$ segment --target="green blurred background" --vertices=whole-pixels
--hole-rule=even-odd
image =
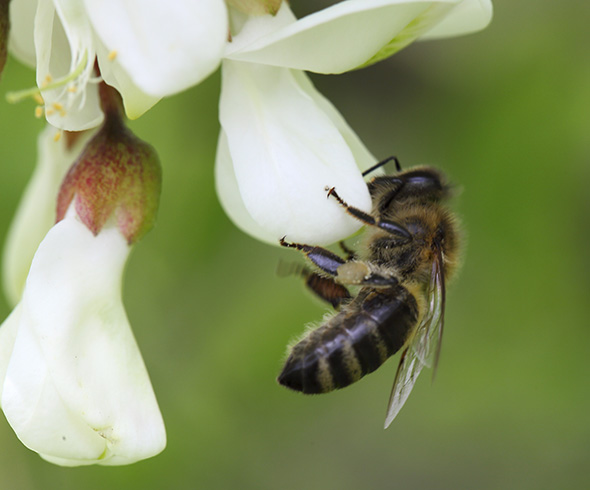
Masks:
[[[193,90],[163,101],[131,127],[157,148],[164,166],[165,179],[158,225],[135,249],[127,269],[124,294],[128,314],[150,374],[167,425],[168,447],[160,456],[128,467],[61,468],[45,462],[21,444],[3,418],[0,422],[0,489],[226,489],[461,489],[569,489],[590,487],[590,355],[589,303],[590,279],[590,163],[590,40],[587,30],[590,2],[496,0],[493,25],[479,34],[450,40],[415,44],[390,59],[366,70],[335,77],[312,77],[318,88],[331,99],[378,158],[396,154],[406,166],[428,162],[442,167],[464,190],[454,204],[463,221],[468,243],[463,271],[449,291],[444,345],[436,382],[431,385],[429,373],[422,376],[403,410],[388,431],[381,429],[397,358],[358,384],[326,396],[306,397],[287,391],[275,382],[287,342],[302,331],[306,322],[320,319],[326,308],[312,300],[295,278],[279,278],[275,272],[278,260],[298,260],[297,254],[262,244],[238,231],[221,210],[214,191],[213,166],[217,135],[218,73]],[[35,140],[44,123],[34,119],[32,104],[8,105],[3,98],[0,102],[0,158],[4,171],[0,184],[0,240],[4,236],[36,158]],[[2,93],[33,85],[33,73],[10,59],[1,84]],[[0,302],[1,317],[10,313],[6,302]],[[294,1],[296,13],[306,10]]]

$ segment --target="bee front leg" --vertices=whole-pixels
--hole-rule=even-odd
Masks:
[[[336,192],[335,187],[326,187],[327,195],[329,197],[333,197],[339,204],[343,206],[350,215],[364,223],[365,225],[374,226],[400,238],[402,243],[406,243],[412,240],[412,236],[406,228],[399,224],[387,219],[375,218],[369,214],[355,207],[348,205]]]

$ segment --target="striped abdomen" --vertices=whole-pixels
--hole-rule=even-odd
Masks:
[[[323,393],[347,386],[376,369],[403,346],[409,334],[417,323],[418,315],[418,307],[415,297],[405,288],[399,285],[394,287],[379,289],[364,288],[352,302],[344,306],[341,311],[305,337],[294,346],[278,379],[279,383],[289,388],[309,394],[316,393]]]

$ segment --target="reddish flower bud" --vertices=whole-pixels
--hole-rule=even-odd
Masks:
[[[80,219],[96,236],[111,217],[115,218],[117,227],[130,244],[134,243],[152,228],[157,212],[161,187],[161,169],[157,155],[153,147],[138,138],[122,122],[119,96],[113,97],[111,88],[104,86],[101,91],[105,120],[101,129],[87,145],[64,179],[57,199],[57,221],[62,221],[73,199],[76,212]]]

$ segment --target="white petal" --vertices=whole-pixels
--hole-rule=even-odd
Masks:
[[[64,176],[87,142],[94,133],[90,131],[80,134],[72,148],[67,148],[67,138],[63,137],[58,141],[53,140],[57,130],[48,124],[39,136],[37,144],[38,154],[38,161],[32,177],[26,188],[8,233],[3,256],[3,281],[4,289],[9,301],[13,306],[20,300],[31,262],[40,243],[55,222],[57,194]]]
[[[103,115],[99,105],[97,86],[93,83],[89,83],[95,58],[94,43],[90,26],[76,0],[54,0],[59,9],[56,17],[56,9],[49,0],[41,0],[35,19],[35,41],[37,61],[37,82],[45,102],[47,121],[57,128],[74,131],[84,130],[98,126],[102,121]],[[54,88],[43,88],[68,76],[78,68],[82,68],[80,74],[71,83],[64,83]],[[73,83],[75,90],[70,90]]]
[[[9,34],[9,50],[19,61],[34,68],[36,64],[36,60],[34,40],[34,20],[37,7],[37,0],[12,0],[10,4],[10,18],[11,28]]]
[[[335,186],[342,197],[351,204],[365,210],[370,210],[370,197],[351,150],[337,127],[301,86],[291,70],[238,62],[224,61],[222,93],[220,103],[220,121],[227,138],[227,144],[240,195],[234,202],[241,202],[259,229],[248,232],[256,235],[261,227],[266,233],[258,238],[274,243],[285,234],[288,240],[318,244],[327,244],[346,237],[359,228],[360,223],[348,216],[334,200],[327,199],[325,187]],[[223,188],[220,194],[226,208],[231,204]],[[232,170],[227,168],[217,170],[218,175],[226,174]],[[229,212],[230,216],[238,216],[243,213]],[[221,158],[217,165],[228,165]],[[224,183],[218,182],[218,190]]]
[[[147,94],[160,97],[178,92],[198,83],[218,67],[228,35],[227,11],[223,0],[177,0],[173,3],[156,0],[85,0],[84,4],[95,31],[108,50],[117,54],[113,62],[121,65],[136,85]]]
[[[222,129],[219,136],[216,155],[215,172],[215,184],[217,193],[222,207],[230,219],[243,231],[261,240],[276,244],[277,243],[277,237],[273,230],[265,229],[254,220],[246,208],[237,182],[228,144],[227,136]]]
[[[115,88],[121,94],[127,117],[131,119],[136,119],[142,115],[159,101],[162,97],[149,95],[143,92],[134,82],[116,59],[112,60],[107,49],[103,46],[101,42],[97,42],[97,57],[101,70],[101,75],[104,81]]]
[[[2,393],[8,365],[12,354],[20,320],[21,312],[20,303],[11,313],[7,319],[3,323],[0,327],[0,394]]]
[[[444,19],[425,34],[421,39],[429,39],[442,38],[472,33],[483,29],[491,22],[493,11],[491,0],[464,0],[452,9]]]
[[[439,21],[459,0],[439,0],[428,2],[421,0],[351,0],[339,3],[284,26],[284,20],[274,20],[266,15],[266,22],[276,23],[278,27],[271,33],[245,43],[240,40],[238,35],[233,42],[240,43],[227,49],[226,58],[294,68],[323,73],[339,73],[356,68],[368,62],[384,47],[393,42],[405,46]],[[281,9],[289,9],[285,1]],[[397,43],[397,38],[404,42]]]
[[[49,460],[69,465],[98,464],[126,464],[158,454],[165,445],[164,426],[147,373],[129,326],[121,301],[121,277],[129,249],[124,238],[116,228],[105,228],[95,237],[72,213],[52,228],[35,255],[21,304],[21,317],[1,396],[1,403],[7,419],[23,443]]]
[[[329,100],[324,97],[320,92],[315,89],[308,76],[303,72],[293,69],[292,74],[302,90],[317,104],[318,108],[326,114],[344,139],[352,153],[355,161],[359,169],[363,171],[375,164],[377,160],[369,151],[357,135],[347,123],[343,117]],[[377,174],[372,173],[371,178]]]

